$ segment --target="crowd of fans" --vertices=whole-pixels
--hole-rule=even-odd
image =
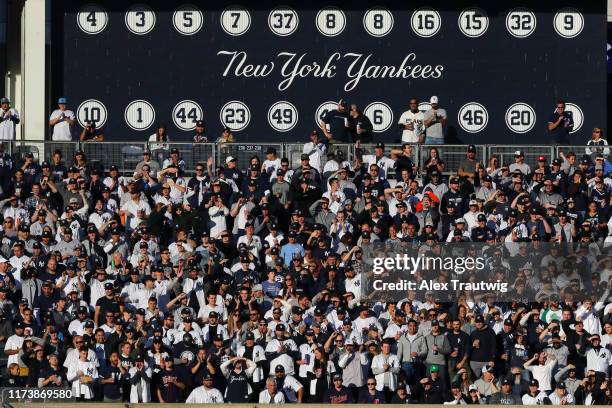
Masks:
[[[565,152],[558,157],[539,157],[534,168],[525,163],[525,153],[517,149],[513,165],[499,166],[497,157],[480,158],[471,144],[457,169],[448,168],[435,146],[421,164],[413,162],[413,145],[407,143],[387,154],[381,142],[369,153],[357,142],[356,157],[350,159],[314,130],[295,169],[271,147],[261,157],[254,155],[245,169],[230,155],[219,168],[206,156],[192,169],[187,169],[176,148],[160,159],[147,151],[129,176],[113,166],[105,172],[90,164],[80,150],[72,158],[55,151],[50,162],[37,162],[31,153],[17,159],[3,152],[0,158],[1,215],[0,268],[0,336],[7,361],[3,387],[70,387],[79,399],[100,401],[220,403],[225,402],[291,403],[295,402],[360,403],[537,404],[612,404],[612,296],[611,165],[603,144],[591,145],[589,154]],[[402,253],[409,247],[427,253],[452,252],[452,245],[463,243],[486,258],[486,268],[467,276],[510,282],[512,301],[499,301],[496,293],[459,292],[455,301],[439,298],[436,292],[408,293],[398,302],[383,302],[369,295],[372,261],[379,253]],[[433,270],[433,279],[451,279],[457,271]]]

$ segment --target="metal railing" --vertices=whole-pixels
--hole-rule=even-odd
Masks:
[[[257,156],[262,163],[266,159],[265,152],[270,146],[276,149],[277,157],[287,157],[292,168],[298,167],[305,143],[229,143],[223,144],[182,142],[159,144],[142,141],[106,142],[81,142],[77,141],[67,142],[19,140],[10,142],[3,142],[2,146],[12,157],[15,162],[28,153],[32,153],[36,162],[51,161],[53,154],[58,150],[62,155],[64,160],[69,164],[76,151],[84,151],[88,161],[98,164],[107,171],[113,165],[118,167],[123,174],[130,174],[143,157],[143,153],[147,150],[152,151],[152,158],[162,166],[173,148],[178,149],[180,157],[185,163],[185,168],[188,175],[192,175],[196,164],[200,163],[205,164],[212,158],[213,166],[224,166],[228,156],[236,157],[239,169],[247,169],[253,157]],[[498,157],[500,165],[509,165],[515,162],[514,155],[516,150],[520,150],[524,153],[525,161],[530,167],[535,168],[538,156],[544,155],[549,163],[562,152],[566,154],[572,150],[580,158],[585,155],[586,146],[481,144],[476,146],[476,158],[486,166],[489,158],[494,155]],[[466,157],[467,145],[415,145],[413,149],[413,160],[421,170],[429,157],[431,149],[437,149],[440,157],[445,163],[445,173],[449,174],[457,171],[462,160]],[[346,160],[352,163],[355,158],[355,144],[334,144],[328,146],[326,154],[321,157],[320,167],[323,169],[327,160],[327,153],[342,151]],[[361,146],[362,154],[375,154],[375,144],[365,144]],[[401,149],[400,144],[385,144],[385,155],[389,155],[394,148]],[[606,147],[590,147],[594,151],[605,151]]]

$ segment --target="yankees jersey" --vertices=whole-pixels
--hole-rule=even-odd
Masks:
[[[416,113],[409,110],[404,112],[403,112],[398,121],[398,125],[399,125],[403,128],[401,141],[404,143],[418,143],[420,135],[424,133],[424,116],[422,112],[418,111]],[[413,124],[413,131],[402,127],[407,124]]]

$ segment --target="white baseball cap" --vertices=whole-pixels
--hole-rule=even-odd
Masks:
[[[433,104],[437,104],[439,101],[437,96],[432,96],[430,99],[430,103]]]
[[[237,160],[232,156],[228,156],[226,159],[225,163],[228,164],[232,161]]]

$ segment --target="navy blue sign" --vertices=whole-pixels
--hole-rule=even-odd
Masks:
[[[208,136],[217,137],[224,126],[232,128],[238,141],[290,141],[307,139],[307,134],[320,126],[319,118],[340,99],[356,104],[372,121],[375,140],[394,141],[402,136],[397,123],[412,96],[419,99],[421,111],[427,110],[432,96],[437,96],[448,117],[446,142],[503,143],[550,143],[545,127],[558,98],[566,101],[575,121],[572,143],[586,143],[591,126],[604,126],[606,116],[605,1],[579,1],[533,2],[493,4],[477,1],[467,4],[414,1],[400,5],[389,1],[340,3],[287,1],[280,4],[263,1],[254,6],[242,3],[155,1],[139,4],[105,1],[94,2],[63,1],[54,4],[51,62],[53,67],[51,99],[66,95],[81,124],[90,118],[102,125],[109,140],[143,140],[155,132],[156,125],[166,123],[171,141],[192,140],[196,121],[204,119]]]

